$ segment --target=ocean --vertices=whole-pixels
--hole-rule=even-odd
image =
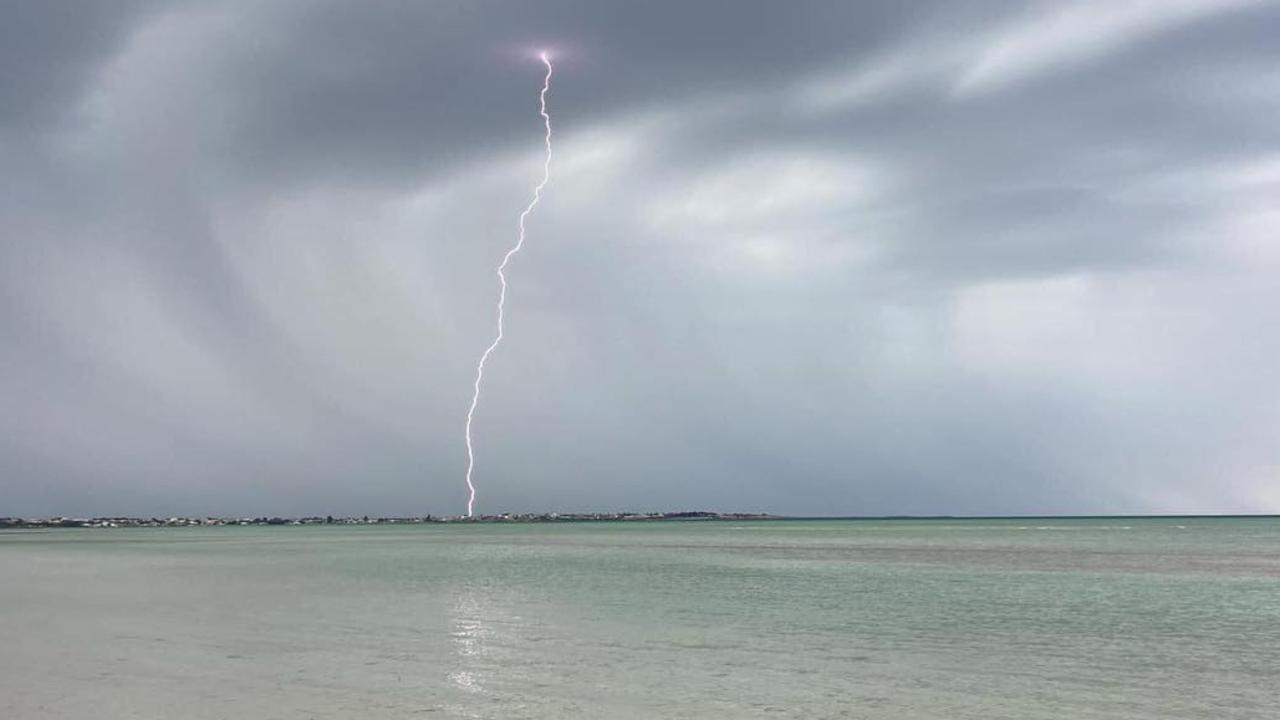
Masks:
[[[0,718],[473,718],[604,719],[652,718],[1135,719],[1280,717],[1280,520],[1268,518],[825,520],[374,526],[168,528],[0,531]]]

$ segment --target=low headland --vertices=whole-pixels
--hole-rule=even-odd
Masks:
[[[405,525],[439,523],[542,523],[587,522],[764,520],[781,519],[781,516],[759,513],[726,513],[702,511],[674,512],[531,513],[505,513],[492,515],[456,516],[377,517],[363,516],[356,517],[314,516],[292,518],[280,517],[171,517],[167,518],[119,517],[76,518],[72,517],[27,518],[0,517],[0,529],[102,528],[158,527],[259,526],[344,525]]]

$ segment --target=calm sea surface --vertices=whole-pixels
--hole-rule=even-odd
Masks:
[[[1271,519],[690,522],[683,523],[0,531],[0,718],[595,718],[1280,718],[1280,521]]]

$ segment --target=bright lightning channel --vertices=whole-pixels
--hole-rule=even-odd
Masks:
[[[522,249],[526,235],[525,223],[527,218],[540,201],[542,192],[549,180],[550,166],[552,155],[550,116],[547,111],[546,97],[549,90],[553,69],[547,52],[541,52],[538,57],[546,67],[544,83],[539,95],[540,112],[545,128],[545,154],[542,179],[535,187],[532,199],[520,214],[518,221],[518,240],[504,256],[496,271],[501,287],[497,307],[497,336],[480,357],[477,367],[473,396],[466,418],[465,432],[467,455],[466,483],[468,488],[467,517],[473,517],[476,490],[472,477],[475,461],[472,440],[472,422],[480,396],[485,364],[490,355],[499,345],[503,338],[504,309],[507,291],[507,283],[504,271],[512,257]]]

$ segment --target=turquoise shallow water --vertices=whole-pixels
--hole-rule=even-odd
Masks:
[[[0,718],[984,718],[1274,718],[1280,688],[1280,519],[1063,519],[1057,520],[696,522],[623,524],[125,529],[0,532]]]

